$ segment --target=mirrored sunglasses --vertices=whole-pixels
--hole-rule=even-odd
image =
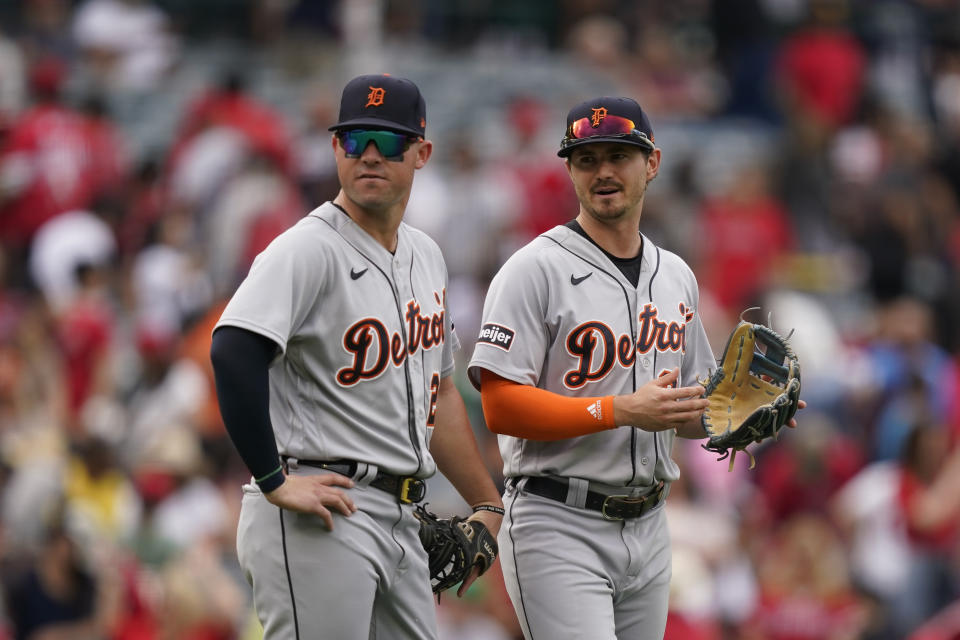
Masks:
[[[374,143],[379,151],[387,160],[401,162],[405,152],[417,138],[386,130],[372,130],[355,129],[337,132],[347,158],[359,158],[370,143]]]
[[[650,150],[654,149],[654,144],[646,134],[638,129],[633,121],[623,117],[612,115],[608,115],[595,121],[593,117],[585,117],[575,121],[569,125],[564,141],[565,145],[577,140],[582,140],[594,137],[628,137],[640,143]]]

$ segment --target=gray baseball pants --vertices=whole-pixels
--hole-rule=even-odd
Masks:
[[[498,539],[504,576],[508,592],[527,640],[662,640],[666,623],[672,567],[669,533],[662,505],[638,518],[616,521],[605,520],[599,512],[576,507],[511,488],[504,495],[506,512]]]
[[[328,531],[319,516],[284,511],[269,503],[254,484],[244,485],[237,539],[238,560],[253,590],[254,606],[264,630],[264,640],[437,640],[436,607],[431,590],[426,555],[418,538],[419,524],[413,515],[413,506],[399,504],[395,497],[379,489],[360,486],[347,490],[359,510],[349,517],[333,512],[334,530]],[[322,470],[302,467],[295,473],[330,473]]]

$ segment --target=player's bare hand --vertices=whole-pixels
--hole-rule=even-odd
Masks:
[[[796,428],[798,423],[795,418],[791,418],[786,425],[791,428]],[[798,400],[798,410],[806,408],[807,404],[804,400],[800,399],[802,400]]]
[[[493,537],[497,537],[502,521],[502,515],[486,510],[474,512],[467,520],[476,520],[482,522],[487,528]],[[470,574],[461,584],[457,591],[457,596],[461,597],[465,594],[472,584],[480,576],[480,567],[474,567]]]
[[[659,431],[676,428],[700,417],[709,403],[703,396],[705,387],[698,385],[687,387],[676,387],[679,380],[679,368],[676,367],[644,385],[631,394],[615,396],[613,402],[615,424],[619,426],[631,425],[648,431]]]
[[[332,510],[347,516],[353,514],[357,509],[351,498],[338,487],[351,488],[355,483],[348,477],[338,474],[331,473],[317,475],[287,476],[284,483],[274,491],[264,494],[265,498],[274,505],[292,511],[320,515],[329,530],[333,528]]]

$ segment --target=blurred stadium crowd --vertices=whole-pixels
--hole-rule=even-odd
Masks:
[[[701,313],[717,355],[742,310],[757,304],[783,334],[793,329],[808,404],[799,428],[756,450],[756,469],[741,455],[732,472],[693,442],[681,441],[674,453],[684,473],[666,504],[675,549],[669,640],[945,640],[960,638],[960,13],[956,0],[531,0],[510,3],[469,0],[21,0],[0,6],[0,639],[225,640],[260,637],[233,546],[241,483],[248,479],[219,422],[208,356],[210,329],[256,253],[283,229],[338,190],[328,134],[342,84],[355,74],[385,71],[417,81],[426,97],[434,158],[416,178],[407,220],[439,241],[451,271],[450,301],[467,362],[489,278],[517,246],[576,214],[576,200],[556,151],[567,107],[595,94],[632,95],[650,112],[664,168],[648,192],[642,229],[692,264],[702,287]],[[442,638],[514,640],[521,636],[496,570],[480,580],[464,599],[441,599]],[[477,395],[463,377],[460,384],[492,473],[501,478],[496,440],[484,429]],[[432,509],[462,509],[442,479],[431,481]]]

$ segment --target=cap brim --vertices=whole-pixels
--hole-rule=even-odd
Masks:
[[[574,148],[588,144],[609,142],[627,144],[640,147],[647,151],[652,151],[656,148],[652,143],[640,139],[621,136],[597,136],[588,138],[575,139],[562,146],[562,148],[556,154],[561,157],[566,157],[570,155]]]
[[[374,127],[378,129],[382,129],[415,136],[423,136],[425,132],[403,126],[391,121],[372,117],[357,118],[338,123],[328,128],[331,131],[336,131],[344,129],[350,129],[368,127]]]

